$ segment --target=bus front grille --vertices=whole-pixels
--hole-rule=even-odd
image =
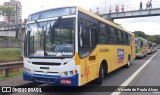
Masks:
[[[56,72],[46,71],[47,72],[43,71],[34,70],[34,73],[37,74],[43,74],[47,75],[45,74],[50,75],[58,75],[59,73],[60,72]]]
[[[32,62],[32,64],[37,65],[47,65],[58,66],[62,64],[60,63],[53,63],[41,62]]]

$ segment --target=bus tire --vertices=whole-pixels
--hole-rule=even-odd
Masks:
[[[128,57],[128,60],[126,65],[124,66],[127,68],[129,68],[131,64],[130,61],[130,57]]]
[[[96,85],[101,85],[102,83],[103,78],[104,76],[104,72],[102,64],[101,63],[99,70],[99,77],[94,81]]]

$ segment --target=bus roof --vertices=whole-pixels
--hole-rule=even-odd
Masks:
[[[75,7],[76,9],[76,6],[66,6],[62,7],[58,7],[54,8],[46,9],[32,13],[29,15],[32,15],[38,13],[44,12],[49,10],[56,9],[66,8],[70,8]]]
[[[134,34],[117,25],[99,16],[90,12],[79,6],[68,6],[64,7],[59,7],[50,9],[44,10],[30,14],[29,16],[34,15],[34,14],[43,12],[54,9],[67,8],[75,7],[76,8],[80,11],[90,16],[103,22],[108,24],[109,25],[114,27],[118,29],[126,32],[132,35],[134,35]]]

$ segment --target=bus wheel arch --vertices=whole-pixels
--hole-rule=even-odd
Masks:
[[[100,65],[99,67],[99,71],[98,74],[99,72],[99,77],[97,79],[96,78],[94,82],[98,85],[101,85],[102,83],[102,81],[104,77],[108,72],[108,65],[106,60],[103,60]]]
[[[108,73],[108,64],[106,60],[102,60],[102,62],[101,63],[104,71],[104,75],[105,77]]]

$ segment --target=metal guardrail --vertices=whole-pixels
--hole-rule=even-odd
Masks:
[[[23,61],[18,61],[20,62],[14,62],[4,63],[0,63],[0,70],[4,70],[5,77],[8,77],[9,75],[9,69],[16,68],[24,67],[23,66]]]

